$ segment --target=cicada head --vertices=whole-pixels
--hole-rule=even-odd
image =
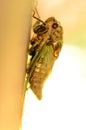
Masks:
[[[57,21],[54,17],[50,17],[45,21],[46,27],[47,29],[48,27],[48,32],[49,32],[48,36],[49,36],[48,40],[50,43],[50,45],[51,43],[54,49],[54,54],[57,58],[62,47],[63,41],[63,29],[59,21]]]

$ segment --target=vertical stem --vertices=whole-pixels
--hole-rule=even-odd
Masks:
[[[23,108],[24,96],[24,79],[25,75],[26,63],[27,41],[30,33],[31,21],[32,10],[33,4],[33,0],[9,0],[2,0],[4,1],[0,1],[0,130],[19,130],[19,128],[21,124],[22,112]]]

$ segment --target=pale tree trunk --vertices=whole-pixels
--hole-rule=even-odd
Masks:
[[[0,130],[19,130],[19,129],[21,125],[21,121],[23,108],[24,98],[24,81],[26,65],[26,60],[27,46],[27,42],[29,38],[31,23],[32,14],[33,0],[4,0],[0,1]]]

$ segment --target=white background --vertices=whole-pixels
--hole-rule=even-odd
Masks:
[[[62,129],[69,130],[86,130],[86,59],[84,59],[84,55],[86,55],[86,50],[82,51],[81,52],[80,48],[71,46],[63,46],[63,48],[58,60],[56,62],[53,69],[52,75],[50,75],[50,76],[46,82],[43,91],[43,97],[41,101],[38,101],[34,94],[29,89],[26,95],[25,109],[23,119],[23,130],[36,130],[34,129],[41,130],[47,129],[54,130],[64,130]]]

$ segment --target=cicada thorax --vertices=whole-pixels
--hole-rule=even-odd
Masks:
[[[31,40],[31,48],[29,49],[29,53],[32,57],[29,66],[29,68],[27,68],[27,73],[28,77],[27,79],[30,84],[30,87],[34,93],[37,97],[39,99],[41,99],[42,95],[42,90],[44,82],[48,76],[50,72],[52,69],[54,63],[59,54],[62,47],[63,41],[63,30],[60,24],[54,17],[49,17],[45,22],[37,23],[33,26],[33,30],[34,34]]]

